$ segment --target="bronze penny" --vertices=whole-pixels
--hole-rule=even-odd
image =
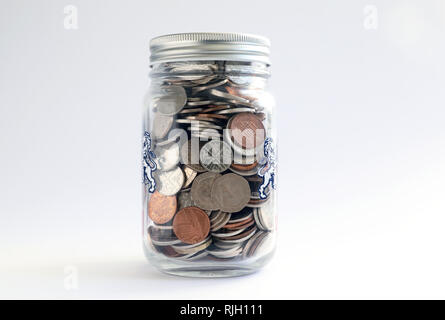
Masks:
[[[256,100],[256,98],[247,96],[242,94],[241,94],[239,89],[233,87],[227,86],[226,88],[227,92],[231,94],[232,95],[240,97],[250,101],[252,101]]]
[[[254,163],[246,165],[242,164],[239,164],[233,163],[231,166],[233,169],[241,171],[248,171],[254,169],[256,166],[257,168],[258,163],[256,160]]]
[[[230,119],[226,116],[224,115],[209,113],[211,114],[204,113],[200,113],[196,115],[198,116],[196,117],[205,118],[213,118],[218,119],[227,120]]]
[[[152,195],[149,200],[148,207],[148,213],[151,220],[157,224],[164,224],[172,219],[176,211],[177,205],[177,201],[176,196],[167,196],[163,195],[156,190]]]
[[[254,224],[255,222],[253,217],[252,217],[248,219],[247,220],[236,223],[233,223],[227,224],[223,227],[226,229],[233,230],[237,230],[246,228]]]
[[[234,143],[239,146],[245,149],[252,149],[258,146],[263,144],[265,139],[265,129],[263,124],[259,118],[253,114],[248,112],[244,112],[238,114],[231,118],[229,122],[228,127],[231,132],[231,138]]]
[[[230,106],[228,105],[212,105],[207,108],[204,109],[203,113],[207,113],[211,112],[224,110],[226,109],[230,109]]]
[[[210,221],[208,215],[202,210],[197,207],[187,207],[180,210],[175,216],[173,223],[173,230],[176,236],[183,242],[187,244],[195,244],[200,242],[204,240],[208,235],[210,231]]]
[[[256,232],[257,231],[257,227],[255,225],[254,227],[246,229],[247,230],[243,232],[234,236],[232,236],[224,238],[224,240],[236,240],[243,239],[243,238],[248,236]]]

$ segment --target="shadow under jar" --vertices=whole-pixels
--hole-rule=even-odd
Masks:
[[[269,41],[261,36],[227,33],[189,33],[163,36],[151,40],[151,84],[144,100],[143,121],[143,191],[144,251],[149,261],[157,268],[166,273],[185,276],[206,277],[218,277],[235,276],[252,273],[264,266],[272,257],[275,247],[276,213],[276,172],[274,110],[274,99],[266,89],[268,79],[270,75]]]

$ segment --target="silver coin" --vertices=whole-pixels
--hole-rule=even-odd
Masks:
[[[216,89],[210,89],[209,92],[211,95],[229,100],[241,102],[249,103],[249,100],[246,99],[235,95],[230,94],[226,92],[221,91]]]
[[[213,138],[221,138],[222,136],[221,134],[217,133],[209,133],[200,131],[196,132],[193,132],[193,130],[191,135],[192,137],[204,140],[207,140]]]
[[[183,169],[183,171],[185,175],[185,180],[184,184],[182,188],[184,189],[189,187],[195,178],[197,174],[197,171],[193,170],[193,169],[186,166],[184,166]]]
[[[165,86],[161,87],[160,88],[159,92],[154,93],[154,106],[161,114],[166,115],[173,115],[177,113],[182,110],[185,105],[187,101],[187,96],[185,91],[183,87],[174,85],[169,86]]]
[[[201,148],[200,153],[200,162],[203,167],[209,171],[219,173],[225,171],[229,168],[232,163],[232,149],[228,144],[223,141],[213,140],[208,142]]]
[[[173,129],[170,133],[168,138],[164,140],[155,142],[156,147],[161,147],[166,146],[172,143],[177,142],[182,133],[185,133],[181,130],[183,129]]]
[[[203,251],[186,255],[178,258],[177,259],[188,261],[193,261],[198,260],[208,255],[208,254],[204,249]]]
[[[271,196],[269,201],[266,202],[263,206],[256,209],[258,218],[260,222],[259,226],[261,230],[267,231],[271,231],[275,229],[275,225],[274,204],[274,198],[275,197]]]
[[[218,210],[218,204],[214,201],[212,201],[212,187],[215,180],[221,176],[217,173],[211,172],[206,172],[197,176],[194,181],[192,185],[191,192],[192,198],[195,202],[199,208],[206,210]]]
[[[219,239],[219,242],[227,245],[232,244],[242,243],[251,238],[255,234],[258,229],[255,227],[247,231],[246,230],[246,234],[244,237],[230,240],[231,239]]]
[[[153,120],[153,128],[152,133],[155,140],[163,139],[168,133],[173,123],[173,117],[171,116],[167,116],[159,113],[155,113]]]
[[[239,245],[228,249],[224,249],[216,247],[212,249],[208,249],[206,250],[209,254],[218,258],[224,258],[222,259],[232,258],[237,256],[240,255],[243,249],[242,246]]]
[[[157,145],[154,151],[156,156],[155,161],[157,164],[159,170],[166,171],[170,170],[176,167],[179,162],[180,158],[179,147],[177,144],[171,144],[166,146],[161,146]]]
[[[243,250],[242,254],[243,258],[247,258],[248,257],[252,247],[259,237],[264,237],[265,232],[258,232],[250,238],[246,243]]]
[[[212,215],[210,216],[211,228],[211,232],[213,232],[217,231],[223,227],[227,224],[231,217],[231,214],[220,211],[218,211],[214,216],[212,212]]]
[[[236,174],[232,173],[227,173],[217,178],[212,185],[211,196],[212,201],[223,211],[228,212],[238,212],[244,208],[248,203],[250,199],[251,192],[249,184],[246,179]]]
[[[177,252],[181,254],[190,254],[198,252],[203,250],[207,248],[211,245],[212,241],[212,237],[209,237],[204,240],[196,244],[190,245],[175,245],[171,247]]]
[[[222,239],[238,235],[245,231],[245,229],[237,229],[239,230],[223,231],[213,232],[210,234],[214,237],[220,238]]]
[[[204,108],[191,108],[189,109],[183,109],[183,110],[179,112],[179,114],[183,114],[196,113],[204,111]]]
[[[195,94],[199,92],[204,91],[209,89],[218,87],[223,85],[227,83],[228,81],[228,79],[223,79],[223,80],[210,84],[202,86],[198,86],[193,88],[192,91]]]
[[[191,193],[190,191],[182,191],[178,193],[178,211],[186,207],[195,206],[196,206],[195,202],[192,200]]]
[[[215,101],[211,100],[202,100],[198,101],[191,101],[187,102],[187,106],[193,107],[198,106],[203,106],[212,104]]]
[[[217,114],[233,114],[247,112],[255,112],[255,110],[250,108],[230,108],[232,109],[228,109],[215,112]]]
[[[182,171],[179,167],[177,167],[169,171],[165,171],[157,170],[153,173],[155,180],[157,184],[157,190],[162,194],[168,196],[175,195],[181,188],[184,182],[184,175]]]
[[[211,122],[207,122],[192,120],[193,121],[192,126],[187,128],[189,131],[195,129],[195,130],[200,129],[208,129],[223,130],[222,126],[217,125],[209,123]]]
[[[254,256],[258,257],[266,254],[273,251],[273,246],[274,248],[275,242],[274,236],[272,233],[268,232],[263,232],[263,234],[257,238],[250,248],[249,252],[247,254],[248,257]]]

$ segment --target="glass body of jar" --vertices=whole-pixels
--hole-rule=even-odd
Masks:
[[[208,60],[205,56],[201,59],[182,60],[176,57],[170,61],[151,62],[151,85],[144,100],[143,121],[143,234],[145,254],[151,263],[163,272],[184,276],[213,277],[235,276],[251,273],[259,269],[269,261],[275,249],[276,229],[276,137],[274,121],[274,100],[267,90],[267,84],[270,73],[270,65],[262,61],[213,58]]]

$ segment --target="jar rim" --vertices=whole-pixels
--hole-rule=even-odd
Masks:
[[[241,33],[221,33],[199,32],[181,33],[164,35],[151,39],[150,44],[150,49],[151,53],[150,60],[151,64],[167,62],[182,61],[213,60],[240,61],[252,61],[263,62],[270,66],[270,40],[263,36]]]

